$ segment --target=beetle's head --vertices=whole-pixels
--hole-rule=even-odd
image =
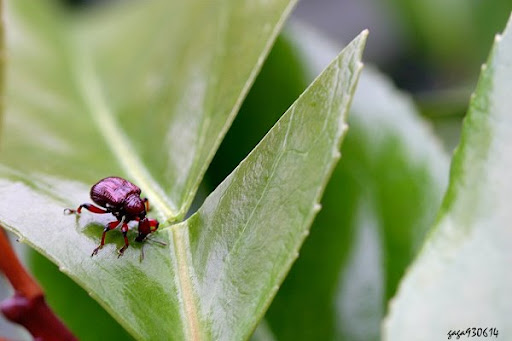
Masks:
[[[126,198],[124,208],[126,216],[127,215],[133,217],[137,217],[144,218],[146,215],[145,205],[143,200],[137,195],[131,195]]]
[[[136,238],[134,239],[138,242],[143,242],[147,235],[149,235],[151,232],[151,227],[148,219],[146,218],[142,218],[144,219],[139,220],[138,230],[138,234]]]

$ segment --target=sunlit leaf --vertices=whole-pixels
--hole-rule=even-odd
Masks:
[[[5,159],[8,165],[0,168],[0,192],[11,199],[0,203],[0,222],[57,264],[60,269],[80,284],[137,339],[237,339],[248,337],[265,311],[294,259],[317,209],[316,205],[338,155],[338,150],[345,128],[345,117],[361,68],[360,59],[366,36],[362,35],[348,47],[299,99],[254,151],[209,197],[197,213],[183,223],[162,228],[155,238],[167,243],[166,248],[147,243],[144,263],[139,261],[140,244],[134,243],[122,259],[117,259],[115,251],[123,242],[121,235],[115,232],[109,233],[106,246],[97,257],[90,258],[91,251],[97,244],[104,224],[113,218],[83,213],[79,219],[61,214],[63,207],[73,207],[87,199],[90,183],[83,183],[102,169],[110,169],[109,162],[139,181],[161,215],[171,217],[173,197],[160,196],[152,180],[166,182],[158,177],[148,177],[149,170],[165,177],[145,159],[146,154],[137,159],[137,146],[120,142],[145,141],[156,135],[150,129],[148,135],[131,136],[128,124],[138,124],[140,133],[152,125],[160,127],[159,115],[148,115],[144,124],[123,121],[122,109],[116,116],[109,114],[112,106],[122,105],[124,94],[109,86],[108,71],[97,74],[89,61],[102,61],[102,54],[76,49],[66,61],[81,63],[77,74],[62,77],[78,77],[78,88],[60,88],[78,96],[91,115],[81,131],[77,120],[55,120],[55,125],[42,126],[33,136],[38,143],[18,143],[14,135],[9,136],[12,149],[26,148],[29,167],[36,163],[42,167],[24,169],[12,150]],[[53,150],[39,134],[55,143],[53,147],[66,146],[51,138],[80,141],[80,134],[88,130],[96,134],[90,143],[70,153],[78,163],[65,168],[68,154]],[[209,139],[210,135],[203,124],[199,136],[208,148],[217,143]],[[110,149],[117,151],[109,161],[100,158]],[[226,95],[222,92],[208,100],[224,102]],[[137,94],[128,92],[132,84],[127,84],[127,99],[137,100]],[[23,1],[15,5],[31,7],[39,5]],[[239,14],[234,15],[241,26],[251,23],[242,21]],[[36,159],[50,158],[47,166]],[[34,113],[34,107],[26,104],[25,110]],[[41,10],[39,19],[51,14]],[[45,147],[54,152],[44,157]],[[193,191],[195,186],[189,186],[186,195]],[[173,122],[173,129],[184,126]],[[253,4],[246,5],[254,14]],[[207,127],[215,120],[210,117]],[[154,12],[164,15],[160,8]],[[214,88],[223,88],[215,82]],[[182,101],[187,97],[180,93]],[[167,147],[159,152],[167,153]],[[64,38],[61,43],[70,43]]]
[[[66,12],[53,1],[12,0],[7,2],[8,52],[6,123],[1,161],[24,171],[36,169],[52,175],[75,179],[92,184],[100,178],[112,175],[122,175],[138,184],[150,199],[161,220],[173,221],[183,218],[189,207],[201,178],[238,109],[284,20],[295,1],[285,0],[266,2],[224,0],[214,3],[199,1],[170,1],[158,0],[109,4],[81,15]]]

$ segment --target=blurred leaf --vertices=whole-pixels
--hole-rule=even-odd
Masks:
[[[390,2],[395,3],[401,15],[399,17],[406,25],[405,33],[409,35],[413,43],[422,44],[426,48],[423,50],[430,54],[430,57],[434,57],[442,60],[453,57],[455,51],[467,51],[473,42],[469,39],[460,39],[460,37],[477,29],[472,23],[472,3],[464,0],[454,0],[450,1],[436,0],[390,0]]]
[[[53,1],[16,0],[7,2],[7,13],[9,59],[5,134],[1,161],[21,170],[37,169],[45,173],[79,180],[91,184],[100,178],[114,174],[123,175],[138,184],[150,199],[162,222],[182,219],[188,209],[200,181],[223,136],[234,117],[284,20],[295,1],[289,0],[262,2],[225,0],[214,4],[202,1],[144,1],[100,7],[101,11],[79,16],[66,12]]]
[[[512,19],[501,37],[497,37],[487,65],[483,67],[476,93],[472,98],[469,112],[465,120],[461,142],[452,161],[450,185],[442,206],[439,218],[421,252],[401,283],[397,296],[392,301],[389,314],[384,325],[384,337],[389,340],[429,340],[447,338],[449,331],[473,327],[498,328],[500,338],[512,335],[512,302],[510,298],[512,253],[511,249],[512,235],[510,224],[512,213],[510,209],[512,182],[510,178],[512,123],[510,112],[511,103],[512,55]]]
[[[402,23],[404,34],[409,36],[410,44],[415,45],[418,51],[415,57],[429,59],[428,65],[436,64],[442,66],[442,70],[449,71],[451,78],[458,72],[464,76],[483,61],[488,50],[492,43],[492,38],[495,32],[503,27],[512,8],[512,2],[508,0],[478,1],[453,0],[449,1],[439,0],[389,0],[389,2],[395,4],[395,8]],[[473,37],[467,40],[463,37]]]
[[[9,202],[0,202],[0,221],[49,258],[84,287],[135,337],[143,339],[240,339],[249,335],[265,311],[296,255],[316,211],[316,204],[338,154],[338,149],[345,127],[344,120],[361,68],[360,59],[366,36],[361,34],[299,99],[244,162],[212,193],[200,210],[187,221],[162,230],[158,234],[170,247],[146,247],[146,261],[140,264],[138,252],[128,252],[120,261],[111,254],[122,241],[120,234],[110,233],[105,247],[98,257],[90,258],[89,254],[98,241],[103,226],[110,218],[85,214],[76,219],[62,215],[62,207],[80,203],[87,196],[88,186],[76,181],[63,180],[60,173],[48,175],[37,173],[28,175],[8,167],[1,167],[0,194],[9,195]],[[30,206],[30,214],[25,213]]]
[[[311,235],[306,241],[299,258],[284,283],[266,316],[268,326],[259,334],[268,335],[269,325],[277,340],[327,340],[331,339],[364,340],[379,339],[381,318],[384,314],[387,300],[393,295],[406,266],[411,262],[428,227],[432,224],[446,184],[448,169],[448,159],[424,122],[420,119],[410,99],[399,92],[378,72],[370,68],[364,70],[353,102],[349,133],[342,149],[343,158],[331,178],[322,201],[323,208],[314,222]],[[332,44],[308,29],[295,27],[291,34],[292,40],[302,59],[303,66],[312,74],[330,58],[335,50]]]

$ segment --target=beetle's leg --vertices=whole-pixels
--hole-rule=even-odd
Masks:
[[[92,251],[91,257],[97,254],[100,249],[104,246],[105,242],[106,233],[109,231],[118,227],[121,222],[117,221],[113,221],[113,222],[108,223],[105,227],[103,232],[100,245]]]
[[[129,228],[127,224],[125,223],[124,223],[121,228],[123,235],[125,243],[125,244],[118,252],[118,258],[122,256],[123,255],[125,250],[129,247],[129,242],[127,237],[127,233]]]
[[[140,257],[139,256],[139,260],[141,263],[144,259],[144,247],[145,243],[142,243]]]
[[[151,232],[155,232],[158,228],[159,227],[159,223],[158,220],[153,219],[149,218],[147,218],[148,221],[151,228]]]
[[[95,213],[100,214],[104,214],[109,213],[109,210],[102,208],[96,206],[91,204],[85,203],[78,207],[77,212],[79,215],[81,212],[82,208],[84,208],[89,211]]]
[[[82,208],[84,208],[91,212],[99,214],[105,214],[110,212],[109,210],[92,205],[92,204],[91,204],[86,203],[82,204],[75,210],[67,208],[64,211],[65,214],[81,214]]]
[[[147,212],[151,211],[150,210],[150,206],[148,198],[147,199],[146,197],[142,199],[145,205],[146,211]]]

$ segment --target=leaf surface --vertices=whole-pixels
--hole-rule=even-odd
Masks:
[[[63,207],[72,207],[84,201],[90,186],[83,183],[87,178],[86,173],[96,174],[101,167],[109,168],[106,162],[95,166],[98,156],[94,153],[85,156],[91,167],[77,170],[77,178],[68,168],[60,173],[58,163],[62,161],[54,153],[46,157],[55,157],[46,170],[20,171],[13,160],[0,168],[0,193],[11,199],[0,202],[0,222],[50,259],[82,286],[134,336],[139,339],[239,339],[248,337],[262,316],[296,256],[317,208],[316,204],[339,153],[338,149],[345,129],[345,118],[361,67],[360,59],[366,37],[364,33],[351,44],[299,99],[248,157],[209,197],[197,213],[184,222],[160,230],[155,238],[167,243],[167,248],[149,244],[145,247],[146,259],[141,264],[137,250],[142,245],[133,243],[122,259],[115,258],[115,250],[123,244],[122,236],[117,231],[107,234],[107,244],[97,257],[89,257],[92,249],[97,245],[103,226],[113,218],[85,213],[76,218],[62,215]],[[106,124],[114,136],[121,124],[113,128],[101,102],[97,88],[89,73],[83,80],[90,93],[83,98],[99,110],[93,120],[107,119]],[[49,139],[58,133],[72,136],[74,127],[62,132],[64,121],[59,128],[51,126],[41,130]],[[100,143],[124,153],[122,147],[110,145],[121,141],[117,137],[112,141],[105,137],[101,127],[96,133]],[[121,169],[134,160],[129,157],[125,160],[112,159]],[[38,152],[31,151],[32,158],[43,157],[44,149]],[[27,2],[19,2],[20,6],[40,6]],[[29,143],[25,146],[28,151],[35,146]],[[147,182],[143,182],[142,189],[147,192]],[[128,128],[122,135],[128,138]]]
[[[398,293],[391,304],[389,314],[384,325],[384,337],[389,340],[427,340],[447,338],[450,330],[465,330],[469,328],[498,328],[500,338],[512,335],[512,302],[510,298],[512,275],[510,268],[512,261],[512,232],[510,225],[512,214],[510,208],[512,188],[510,177],[512,134],[511,98],[512,58],[512,24],[510,20],[502,36],[497,36],[488,61],[484,66],[464,124],[461,142],[454,156],[451,168],[450,185],[442,206],[439,218],[421,252],[400,285]]]
[[[120,175],[138,184],[149,198],[162,222],[181,220],[187,211],[206,169],[248,90],[283,22],[295,1],[285,0],[266,2],[223,0],[214,4],[202,1],[169,1],[159,0],[110,4],[84,15],[69,13],[52,1],[7,1],[7,39],[9,63],[7,71],[7,112],[1,161],[21,170],[37,169],[51,175],[75,179],[91,184],[106,176]]]
[[[193,276],[189,276],[200,296],[209,298],[199,304],[202,314],[225,319],[222,325],[214,326],[212,337],[216,340],[240,325],[246,325],[249,330],[254,328],[254,313],[261,316],[265,311],[289,267],[298,255],[298,250],[319,207],[318,202],[326,181],[339,154],[338,149],[346,128],[345,115],[361,66],[359,59],[366,35],[361,35],[333,62],[277,123],[255,149],[212,194],[197,213],[173,231],[174,237],[185,236],[186,248],[191,250],[191,260],[196,270]],[[234,334],[234,339],[245,338],[247,334]]]
[[[161,222],[181,219],[188,209],[202,175],[236,112],[283,21],[294,4],[293,0],[254,3],[247,1],[222,1],[213,6],[200,1],[143,1],[126,6],[104,6],[80,15],[66,11],[55,1],[17,1],[7,1],[8,80],[5,128],[2,133],[0,161],[29,176],[33,171],[78,180],[90,186],[101,178],[112,175],[120,175],[137,183],[149,198]],[[49,302],[80,338],[90,338],[101,332],[105,338],[112,333],[120,334],[117,327],[98,310],[97,304],[82,305],[82,313],[95,317],[87,319],[95,328],[83,324],[83,315],[70,317],[69,311],[77,310],[65,298],[67,293],[77,302],[87,301],[83,292],[57,277],[49,278],[54,270],[38,256],[32,255],[31,268],[45,287]],[[88,195],[84,195],[71,205],[88,201]],[[108,332],[101,331],[100,325],[110,325]]]
[[[27,263],[32,274],[43,288],[46,301],[55,313],[73,333],[80,340],[101,340],[106,339],[115,340],[119,339],[128,341],[133,339],[127,331],[96,301],[90,297],[86,291],[65,274],[59,271],[58,267],[41,254],[24,244],[18,244],[24,248],[22,253]]]

